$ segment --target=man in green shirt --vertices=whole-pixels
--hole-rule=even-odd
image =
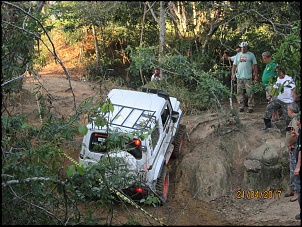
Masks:
[[[272,97],[270,93],[272,86],[275,82],[277,77],[275,69],[278,64],[274,62],[275,61],[271,59],[271,55],[270,52],[267,51],[262,53],[262,58],[264,63],[265,61],[266,65],[266,66],[263,72],[262,78],[262,82],[266,87],[266,98],[268,102],[270,102]]]

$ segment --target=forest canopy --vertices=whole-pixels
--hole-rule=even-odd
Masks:
[[[2,83],[22,74],[28,68],[32,73],[54,59],[64,65],[64,60],[56,55],[56,49],[51,39],[55,32],[62,31],[67,44],[77,46],[82,45],[80,52],[82,63],[91,79],[101,78],[110,71],[113,76],[123,78],[129,87],[136,88],[143,85],[149,81],[154,67],[161,67],[167,83],[174,86],[181,86],[186,90],[197,92],[201,86],[219,86],[216,82],[212,85],[208,84],[207,77],[213,78],[224,85],[229,71],[220,65],[224,49],[235,54],[236,48],[240,42],[245,41],[249,43],[249,50],[253,52],[258,59],[259,74],[261,75],[265,66],[260,55],[265,51],[270,51],[275,61],[284,66],[289,74],[300,84],[300,2],[278,2],[274,3],[261,1],[243,2],[221,1],[206,2],[202,1],[185,2],[122,2],[116,1],[86,2],[60,1],[46,2],[2,2],[2,9],[2,74]],[[11,87],[18,91],[17,83],[8,83],[3,88],[7,90]],[[202,106],[209,100],[205,98],[205,103],[197,104]],[[222,97],[226,95],[223,91]]]

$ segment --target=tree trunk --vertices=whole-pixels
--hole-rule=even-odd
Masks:
[[[96,66],[97,72],[101,74],[102,76],[103,74],[103,69],[100,61],[100,57],[99,48],[98,41],[95,29],[95,27],[96,26],[92,25],[92,30],[94,38],[95,44],[96,61]]]
[[[142,46],[143,42],[144,27],[145,25],[145,18],[147,10],[146,3],[144,3],[144,11],[142,21],[141,35],[140,40],[140,47]],[[145,79],[147,81],[144,81],[144,78],[142,71],[142,70],[141,66],[139,70],[140,72],[141,80],[143,85],[148,82],[146,78]]]
[[[159,40],[160,38],[159,51],[159,62],[160,62],[162,58],[160,57],[164,55],[165,37],[165,33],[166,29],[165,24],[165,14],[164,1],[160,1],[160,35]],[[160,70],[161,78],[163,78],[162,71],[163,70]],[[165,80],[167,81],[167,79],[165,76]]]

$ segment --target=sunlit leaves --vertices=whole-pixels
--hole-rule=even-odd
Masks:
[[[88,131],[88,128],[84,125],[80,125],[78,129],[79,131],[82,135],[86,135]]]
[[[75,166],[73,165],[65,167],[67,168],[66,171],[68,177],[72,176],[74,174],[75,170]]]

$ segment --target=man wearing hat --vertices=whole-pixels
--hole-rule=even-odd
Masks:
[[[241,49],[241,52],[237,54],[234,60],[232,71],[232,80],[237,80],[237,100],[239,107],[239,112],[244,112],[244,89],[248,98],[248,108],[247,113],[253,113],[254,102],[253,91],[252,92],[253,79],[258,82],[258,68],[257,61],[255,56],[252,52],[248,51],[248,42],[243,42],[239,45]]]

